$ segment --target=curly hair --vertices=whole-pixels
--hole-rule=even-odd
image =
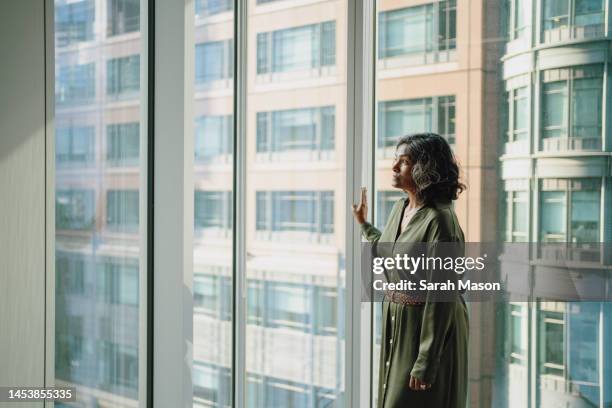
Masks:
[[[459,194],[468,187],[459,181],[459,167],[448,143],[442,136],[434,133],[415,133],[400,138],[397,144],[396,149],[405,144],[407,148],[407,155],[412,165],[411,174],[417,191],[415,193],[418,199],[424,203],[429,204],[436,200],[443,201],[457,200]]]

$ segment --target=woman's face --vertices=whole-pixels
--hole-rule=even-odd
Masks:
[[[406,144],[401,144],[396,150],[392,168],[392,186],[406,191],[415,191],[415,188],[411,173],[412,167],[408,155],[408,149]]]

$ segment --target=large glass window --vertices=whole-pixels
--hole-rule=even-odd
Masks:
[[[214,15],[233,10],[233,0],[195,0],[195,11],[196,17],[205,17]]]
[[[233,149],[233,115],[220,115],[218,116],[202,116],[196,119],[195,157],[197,161],[208,162],[219,159],[223,159],[227,160],[232,153]]]
[[[387,101],[378,102],[378,129],[377,146],[382,157],[392,157],[397,141],[403,136],[413,133],[427,132],[427,131],[439,133],[446,138],[450,145],[454,145],[455,141],[455,96],[450,96],[413,99]]]
[[[546,151],[565,150],[601,150],[602,131],[602,99],[603,75],[601,66],[596,65],[580,68],[549,70],[543,72],[542,97],[541,107],[542,115],[542,125],[541,132],[542,142],[541,149]]]
[[[600,205],[600,179],[578,179],[574,180],[562,179],[549,179],[541,181],[540,204],[540,242],[559,242],[592,243],[600,241],[599,223]]]
[[[235,118],[233,89],[234,67],[234,4],[234,0],[196,0],[194,26],[195,35],[194,64],[195,75],[194,110],[194,218],[193,279],[194,310],[193,319],[193,406],[199,408],[209,407],[222,408],[234,406],[232,399],[233,326],[234,322],[233,295],[233,224],[234,201],[233,159]]]
[[[56,229],[65,229],[88,230],[94,227],[95,221],[94,190],[90,189],[58,189],[56,193]]]
[[[523,180],[520,180],[515,190],[505,192],[505,211],[504,218],[505,236],[504,238],[506,242],[528,242],[529,238],[529,191],[520,189],[528,187],[525,185],[521,185]],[[514,186],[506,186],[512,189]]]
[[[108,0],[107,19],[107,35],[112,36],[139,31],[140,29],[140,0]]]
[[[107,193],[107,208],[106,223],[108,227],[120,230],[130,230],[134,231],[138,228],[139,220],[139,195],[137,190],[109,190]]]
[[[130,122],[132,123],[110,124],[106,126],[107,139],[106,158],[111,165],[116,166],[137,165],[139,159],[140,127],[138,122]]]
[[[542,4],[542,16],[543,42],[563,41],[575,38],[595,37],[603,35],[604,19],[604,0],[544,0]]]
[[[306,108],[267,112],[257,112],[257,153],[285,152],[290,151],[324,151],[334,149],[335,125],[335,106],[315,108]]]
[[[95,63],[91,62],[77,65],[60,65],[57,70],[55,100],[58,105],[92,102],[95,96]]]
[[[455,49],[456,45],[456,1],[449,0],[423,5],[386,11],[378,14],[379,27],[378,48],[378,59],[397,57]]]
[[[132,56],[117,58],[109,60],[107,64],[107,93],[109,96],[120,97],[130,96],[137,97],[138,95],[140,84],[139,76],[140,72],[140,60],[139,55],[132,55]]]
[[[54,115],[56,164],[55,177],[55,202],[56,222],[54,246],[55,256],[55,377],[58,383],[76,387],[76,400],[64,406],[130,408],[138,406],[145,391],[139,385],[145,373],[140,372],[141,350],[139,346],[144,336],[140,305],[146,300],[140,296],[143,284],[146,241],[140,234],[141,216],[138,209],[146,194],[141,167],[143,156],[141,146],[145,100],[139,90],[143,88],[140,56],[145,45],[140,34],[141,0],[55,0],[55,110]],[[117,104],[116,99],[130,97],[129,103]],[[120,39],[113,36],[130,32]]]
[[[301,70],[335,65],[336,61],[335,45],[336,41],[336,24],[334,20],[322,23],[295,27],[269,32],[258,32],[257,37],[257,74],[273,72],[283,72]]]
[[[62,127],[56,129],[56,162],[58,166],[77,165],[83,167],[93,165],[95,146],[95,126],[68,126]]]
[[[226,79],[233,79],[233,40],[223,40],[217,41],[200,43],[196,45],[195,57],[196,61],[196,84],[207,84]]]
[[[84,0],[73,2],[66,2],[62,4],[57,4],[55,8],[55,32],[56,46],[63,47],[73,43],[93,40],[94,36],[95,4],[93,0]]]

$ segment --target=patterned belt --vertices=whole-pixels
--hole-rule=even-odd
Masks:
[[[394,291],[385,291],[386,298],[391,302],[404,305],[411,305],[420,306],[425,305],[425,301],[416,300],[416,298],[411,297],[405,293]]]

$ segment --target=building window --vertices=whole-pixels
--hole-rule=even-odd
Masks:
[[[508,114],[509,123],[506,142],[523,142],[529,140],[530,107],[529,100],[529,87],[522,87],[513,89],[508,92],[509,100],[508,98],[509,116]]]
[[[510,319],[509,323],[510,359],[511,363],[525,366],[527,362],[528,334],[528,323],[526,305],[519,303],[509,303]]]
[[[63,66],[59,67],[58,74],[56,80],[56,103],[60,104],[85,103],[93,101],[95,94],[95,63],[82,64],[69,66]]]
[[[81,255],[65,253],[56,253],[56,272],[58,278],[56,282],[57,288],[57,292],[62,295],[68,294],[75,295],[80,295],[84,294],[85,288],[85,281],[84,277],[85,273],[85,258]]]
[[[257,113],[257,153],[300,151],[326,151],[334,149],[335,120],[335,106],[314,108],[307,108]]]
[[[256,229],[260,231],[281,232],[307,232],[321,234],[332,234],[334,229],[333,214],[334,191],[257,191],[256,196]]]
[[[531,11],[531,0],[510,0],[510,11],[508,15],[509,19],[508,23],[509,27],[509,34],[510,40],[514,40],[525,37],[527,29],[530,25]]]
[[[563,377],[565,373],[565,366],[566,362],[565,353],[565,330],[564,307],[562,303],[558,302],[541,302],[539,305],[539,354],[539,374]]]
[[[208,85],[216,81],[227,80],[233,78],[233,39],[219,41],[207,42],[196,44],[195,57],[196,61],[195,72],[195,78],[196,84],[203,84]]]
[[[107,193],[107,212],[106,223],[109,228],[118,229],[128,231],[137,231],[139,224],[139,194],[138,190],[109,190]]]
[[[112,166],[138,165],[140,138],[140,130],[138,121],[133,123],[111,124],[106,126],[107,138],[107,159]]]
[[[528,242],[529,238],[529,190],[518,190],[516,191],[505,191],[505,220],[504,224],[505,230],[505,236],[504,238],[506,242]]]
[[[273,72],[285,72],[311,69],[335,65],[335,45],[336,25],[335,20],[321,23],[284,29],[271,32],[257,33],[257,73],[261,74]]]
[[[233,115],[224,115],[220,116],[202,116],[196,119],[195,159],[199,161],[207,162],[219,157],[229,157],[233,152]]]
[[[412,133],[429,132],[435,132],[444,137],[453,147],[455,140],[455,96],[450,96],[390,101],[381,101],[378,105],[378,131],[377,144],[379,149],[383,149],[383,155],[388,158],[393,155],[396,144],[401,137]]]
[[[139,270],[138,263],[119,259],[103,259],[102,270],[98,274],[98,297],[101,302],[109,304],[118,304],[136,306],[138,305],[138,274]]]
[[[315,330],[316,334],[327,336],[337,336],[341,331],[338,325],[339,320],[337,315],[345,309],[342,308],[343,300],[339,298],[339,294],[343,293],[343,289],[336,287],[332,287],[314,286],[314,296],[315,302],[314,306]]]
[[[604,35],[604,0],[544,0],[542,7],[542,29],[543,27],[542,39],[544,43],[568,40],[574,38],[590,38]]]
[[[107,61],[107,95],[115,97],[137,97],[140,87],[140,55],[132,55],[132,56],[117,58]]]
[[[140,0],[108,0],[107,33],[108,36],[112,36],[139,31],[140,29]]]
[[[233,10],[233,0],[195,0],[195,11],[196,17],[205,17],[214,15]]]
[[[86,230],[93,228],[95,221],[94,190],[83,190],[71,189],[69,190],[58,190],[56,193],[56,228],[61,229]]]
[[[283,327],[308,331],[312,322],[311,320],[312,316],[311,309],[312,307],[309,287],[305,285],[275,282],[266,282],[267,289],[266,298],[266,311],[269,315],[268,323],[270,327]]]
[[[540,242],[554,242],[593,243],[599,242],[600,206],[600,195],[601,181],[597,179],[545,179],[540,181]]]
[[[448,0],[429,4],[387,11],[379,13],[378,59],[384,59],[456,49],[456,0]]]
[[[58,165],[80,164],[79,165],[93,164],[94,158],[95,128],[92,126],[70,126],[68,127],[61,127],[56,129],[56,161]]]
[[[101,385],[99,384],[103,389],[112,390],[116,387],[121,387],[122,393],[131,398],[137,398],[138,394],[138,353],[136,347],[114,343],[107,341],[99,341],[100,350],[98,355],[102,357],[100,364]]]
[[[227,231],[232,229],[232,191],[201,191],[195,190],[195,227],[196,231],[207,230],[222,230]]]
[[[213,407],[227,407],[231,406],[230,401],[225,398],[231,394],[231,371],[226,367],[221,367],[210,364],[204,364],[200,362],[195,362],[193,372],[193,384],[194,406],[198,406]]]
[[[593,65],[580,68],[547,70],[542,73],[542,139],[541,150],[546,151],[569,150],[601,150],[602,128],[602,110],[603,98],[602,94],[603,80],[602,65]]]
[[[95,18],[95,3],[91,0],[84,0],[65,4],[57,4],[55,7],[55,38],[57,47],[63,47],[78,42],[91,41],[94,37],[94,33],[93,29]]]

